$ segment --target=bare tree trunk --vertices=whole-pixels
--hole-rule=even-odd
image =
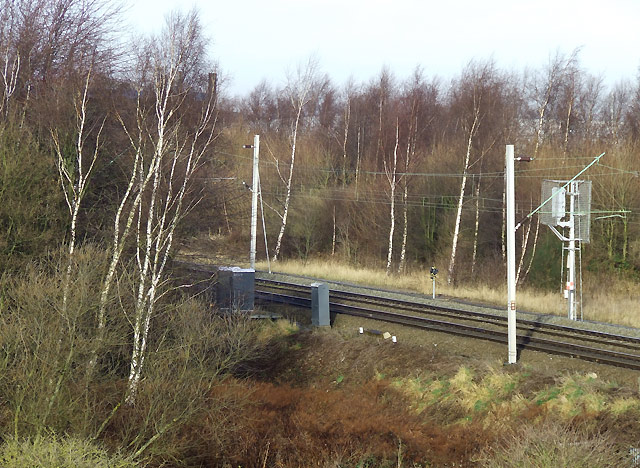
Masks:
[[[478,239],[479,230],[480,206],[480,193],[481,179],[481,175],[479,175],[475,189],[476,208],[475,213],[475,218],[474,237],[472,259],[471,272],[475,274],[475,269],[477,257]]]
[[[150,328],[165,270],[172,248],[176,228],[185,211],[185,196],[189,182],[214,138],[215,118],[215,92],[207,93],[199,120],[189,129],[183,129],[184,124],[179,117],[187,91],[176,85],[178,77],[200,34],[200,27],[197,15],[194,11],[186,18],[174,18],[175,23],[168,24],[170,44],[160,43],[157,55],[151,57],[154,61],[155,101],[152,105],[157,125],[145,129],[145,136],[152,151],[151,160],[145,169],[142,164],[138,173],[136,190],[139,196],[144,193],[143,201],[129,206],[129,221],[132,212],[137,214],[136,231],[136,261],[138,268],[138,287],[136,300],[134,305],[132,353],[125,402],[129,405],[135,404],[136,398],[144,367]]]
[[[226,201],[223,194],[223,210],[225,219],[225,223],[227,228],[227,233],[229,236],[232,232],[231,228],[230,227],[229,217],[226,205]]]
[[[396,126],[396,140],[393,155],[393,165],[390,172],[386,164],[386,159],[384,162],[386,175],[390,185],[390,221],[389,240],[386,272],[388,276],[391,270],[393,247],[393,241],[395,225],[395,193],[397,181],[397,152],[399,141],[399,125],[397,121]]]
[[[3,89],[2,87],[2,98],[0,102],[0,113],[8,114],[10,101],[16,89],[21,65],[20,54],[16,53],[14,57],[11,57],[9,50],[9,46],[7,44],[0,69],[0,75],[2,78]]]
[[[63,289],[63,299],[62,312],[66,314],[70,283],[71,273],[77,235],[77,220],[82,200],[85,194],[87,184],[96,161],[100,145],[100,138],[104,124],[104,119],[97,133],[94,152],[89,161],[89,167],[85,169],[84,151],[87,135],[87,111],[88,93],[91,76],[90,70],[86,77],[83,90],[80,95],[75,97],[74,102],[76,117],[76,129],[77,133],[75,145],[75,158],[70,161],[66,160],[57,130],[50,130],[57,158],[57,165],[60,181],[71,218],[70,231],[70,238],[68,252],[69,257],[65,274],[65,279]]]
[[[381,155],[383,143],[383,133],[382,135],[383,127],[383,114],[384,100],[383,91],[381,88],[380,94],[378,114],[379,120],[376,150],[375,159],[376,157],[376,169],[374,170],[379,170],[379,161],[380,157],[385,158],[384,154]]]
[[[348,134],[350,117],[351,111],[351,106],[350,97],[348,94],[345,108],[344,121],[344,132],[342,148],[343,152],[343,187],[346,187],[347,181],[347,152]]]
[[[65,159],[65,154],[57,130],[51,130],[51,134],[57,159],[57,166],[60,178],[59,179],[71,218],[67,263],[63,283],[63,294],[61,316],[67,323],[69,338],[72,342],[69,346],[66,358],[59,371],[53,391],[48,400],[47,408],[42,420],[45,423],[59,395],[63,380],[70,370],[72,359],[75,354],[74,340],[77,321],[76,313],[69,314],[68,304],[77,237],[77,221],[82,201],[86,192],[87,184],[99,153],[101,136],[105,121],[103,120],[97,132],[94,151],[88,162],[88,167],[85,166],[84,155],[84,150],[87,137],[87,109],[89,85],[91,80],[91,70],[88,70],[85,80],[83,90],[74,96],[76,127],[75,156],[69,160]],[[62,340],[61,337],[57,344],[59,347]],[[59,353],[63,350],[59,348]]]
[[[21,57],[20,52],[12,37],[15,33],[16,24],[21,14],[20,7],[13,2],[3,2],[0,22],[4,23],[0,27],[0,46],[4,46],[4,50],[0,54],[0,77],[2,80],[2,86],[0,100],[0,115],[8,116],[11,98],[17,87],[21,64]]]
[[[567,114],[565,124],[565,129],[563,149],[563,153],[564,157],[566,157],[568,150],[569,139],[571,119],[572,112],[573,108],[574,100],[575,99],[571,98],[568,104]]]
[[[414,117],[415,111],[415,100],[413,101],[411,121],[409,128],[409,133],[407,141],[407,147],[404,170],[403,181],[403,231],[399,267],[397,272],[401,273],[406,271],[406,252],[408,233],[408,183],[410,162],[415,155],[415,151],[417,127],[417,116]]]
[[[532,266],[536,251],[539,231],[540,223],[540,219],[538,215],[537,220],[536,229],[534,237],[531,256],[529,260],[528,266],[522,278],[521,282],[523,282],[527,278]]]
[[[181,155],[179,150],[169,151],[163,144],[163,130],[160,131],[155,153],[160,162],[170,156],[171,166],[167,191],[161,204],[159,189],[160,172],[163,166],[159,163],[155,165],[149,205],[145,214],[147,219],[145,236],[138,236],[144,238],[144,253],[139,278],[139,287],[135,310],[134,341],[126,401],[129,404],[134,404],[142,372],[151,320],[153,316],[159,287],[172,247],[175,231],[184,210],[184,199],[187,187],[202,157],[213,139],[213,128],[209,127],[214,103],[210,102],[193,136],[190,146],[184,158],[185,168],[179,175],[175,172]],[[206,131],[203,146],[195,146]],[[188,144],[185,140],[178,148],[183,148]],[[176,191],[174,181],[180,182]],[[157,216],[155,204],[159,203]]]
[[[536,130],[536,138],[534,152],[534,159],[537,155],[541,142],[541,138],[544,121],[544,118],[549,101],[551,94],[551,82],[546,91],[545,98],[542,104],[538,109],[538,122]]]
[[[519,282],[521,273],[527,249],[528,244],[528,240],[530,235],[532,225],[532,221],[530,218],[529,221],[526,232],[523,233],[523,239],[521,249],[521,254],[517,270],[516,277],[516,284],[520,283]]]
[[[333,256],[335,255],[336,241],[336,207],[334,204],[333,209],[333,223],[332,244],[332,251],[331,255]]]
[[[406,251],[408,232],[408,186],[406,177],[406,173],[404,177],[403,196],[403,231],[401,248],[400,259],[398,270],[399,274],[406,271]]]
[[[453,236],[452,245],[447,282],[449,285],[453,280],[458,240],[459,236],[464,196],[468,174],[471,151],[473,140],[479,124],[479,119],[480,113],[479,106],[475,106],[474,113],[474,119],[470,129],[467,144],[467,148],[463,170],[463,174],[460,187],[456,218]]]
[[[119,118],[122,126],[126,133],[135,152],[130,178],[126,189],[118,206],[114,219],[114,231],[111,246],[111,259],[102,285],[97,324],[97,342],[90,362],[89,371],[92,372],[97,361],[97,351],[103,342],[106,323],[106,314],[110,291],[115,277],[116,270],[126,245],[126,241],[132,229],[135,216],[137,212],[147,185],[155,170],[152,166],[143,178],[142,143],[144,135],[142,116],[140,105],[140,92],[138,92],[138,98],[136,110],[137,134],[136,138],[129,132],[123,121]],[[127,213],[125,209],[133,194],[137,190],[136,195]],[[121,221],[124,214],[126,214],[126,219],[123,227]],[[141,180],[136,184],[140,176]]]
[[[286,196],[283,207],[283,212],[281,216],[281,225],[277,239],[272,261],[277,262],[282,245],[282,241],[286,227],[291,198],[291,192],[296,153],[296,146],[301,116],[304,108],[309,101],[311,90],[315,83],[316,63],[311,59],[307,65],[305,70],[298,70],[298,74],[294,82],[290,81],[288,86],[289,98],[292,105],[296,112],[296,116],[293,123],[291,155],[288,178],[286,180],[280,176],[286,187]]]
[[[282,221],[272,259],[273,262],[277,262],[282,243],[282,239],[286,228],[289,208],[291,197],[291,190],[295,157],[297,136],[300,114],[302,109],[300,106],[296,119],[292,139],[291,162],[290,162],[288,178],[286,182],[286,197],[285,199],[282,217]]]
[[[355,181],[355,190],[356,200],[359,200],[358,191],[359,175],[361,156],[361,128],[359,125],[358,129],[357,140],[357,153],[356,158]]]

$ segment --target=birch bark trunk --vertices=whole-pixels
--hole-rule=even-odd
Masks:
[[[412,106],[412,113],[407,144],[407,149],[405,157],[404,174],[402,177],[403,185],[403,228],[402,241],[398,273],[406,272],[406,252],[408,233],[408,185],[410,161],[414,159],[415,153],[417,126],[417,116],[415,116],[415,100]]]
[[[2,62],[3,62],[3,66],[0,69],[0,75],[3,81],[2,98],[0,102],[0,112],[8,116],[10,102],[12,97],[15,92],[17,86],[21,63],[19,51],[12,57],[9,50],[9,45],[7,45]]]
[[[66,322],[69,339],[74,342],[78,314],[70,313],[68,304],[77,238],[77,223],[81,205],[92,171],[97,160],[100,148],[100,139],[106,118],[97,130],[94,151],[88,162],[88,167],[85,166],[84,155],[84,150],[88,133],[86,129],[87,123],[87,115],[88,93],[91,80],[91,68],[87,73],[82,91],[74,96],[74,102],[77,133],[73,157],[67,159],[57,131],[52,129],[51,134],[57,161],[57,167],[59,174],[59,179],[71,218],[67,263],[64,276],[61,315]],[[54,389],[48,400],[47,408],[42,419],[45,423],[58,397],[63,380],[70,370],[72,359],[75,354],[75,346],[71,343],[66,358],[59,371]],[[62,351],[60,348],[61,338],[58,342],[58,354]]]
[[[568,150],[571,119],[573,109],[574,101],[573,95],[569,101],[568,105],[567,114],[565,121],[565,129],[564,136],[563,153],[564,157],[566,158]]]
[[[333,222],[332,243],[332,251],[331,255],[335,257],[336,241],[336,207],[334,204],[333,209]]]
[[[532,225],[532,221],[530,218],[529,221],[526,232],[523,233],[523,239],[522,243],[520,260],[519,261],[516,276],[516,284],[520,283],[519,282],[521,273],[526,253],[530,234]]]
[[[390,186],[390,222],[389,239],[387,260],[386,273],[388,276],[391,270],[393,249],[393,241],[395,225],[395,193],[397,181],[397,153],[399,142],[399,125],[397,121],[396,126],[396,137],[393,155],[393,165],[391,171],[389,171],[385,160],[384,162],[386,175]]]
[[[272,261],[277,263],[282,244],[282,240],[286,229],[291,197],[291,192],[296,153],[296,149],[298,134],[300,127],[300,122],[303,110],[310,100],[310,95],[316,79],[316,72],[317,64],[312,58],[307,64],[304,70],[298,69],[297,75],[295,79],[289,81],[288,87],[289,99],[295,111],[295,118],[293,124],[291,143],[291,154],[288,177],[284,180],[286,188],[286,195],[283,207],[283,212],[281,216],[281,224],[273,254]]]
[[[168,24],[168,44],[159,43],[157,53],[151,58],[153,82],[155,94],[148,109],[138,109],[139,138],[144,144],[138,145],[130,138],[137,155],[138,169],[133,169],[130,182],[136,193],[135,199],[129,205],[124,198],[119,206],[128,214],[122,235],[114,237],[111,264],[114,270],[119,260],[125,238],[134,228],[136,237],[137,293],[133,310],[133,337],[130,366],[125,401],[129,405],[135,404],[144,368],[151,324],[155,314],[167,263],[171,252],[176,228],[185,211],[185,195],[189,184],[203,157],[214,140],[216,91],[207,92],[197,121],[187,128],[184,121],[179,117],[185,105],[185,99],[191,91],[179,78],[199,33],[199,23],[196,13],[184,18],[176,17],[173,24]],[[140,115],[148,113],[148,120],[155,120],[155,124],[143,125]],[[150,161],[144,162],[145,147],[151,148]],[[103,291],[108,291],[111,282],[107,282]]]
[[[346,187],[347,183],[347,152],[348,134],[349,126],[351,111],[351,106],[350,97],[347,93],[346,101],[344,119],[344,130],[342,146],[343,154],[343,187]]]
[[[358,127],[357,142],[356,166],[355,173],[355,192],[356,200],[360,199],[359,198],[358,186],[359,180],[359,176],[361,157],[361,127]]]
[[[539,236],[540,219],[538,215],[537,218],[536,229],[533,242],[532,251],[527,268],[523,276],[522,275],[521,284],[527,278],[532,266],[537,248],[538,234]]]
[[[288,177],[286,183],[286,196],[283,209],[282,220],[276,243],[272,260],[273,262],[277,262],[281,247],[283,238],[287,223],[290,202],[291,200],[291,191],[293,172],[295,162],[297,137],[300,115],[303,107],[298,107],[298,111],[296,116],[292,138],[292,143],[291,158]]]
[[[478,106],[476,104],[474,111],[474,119],[469,132],[467,143],[467,147],[463,169],[463,174],[461,182],[457,207],[457,211],[452,243],[452,247],[448,271],[447,283],[451,284],[454,278],[454,273],[458,241],[459,237],[462,212],[465,191],[468,175],[471,151],[474,137],[476,133],[479,122],[480,111]]]
[[[479,175],[475,190],[476,207],[475,214],[475,218],[474,237],[472,259],[471,272],[475,274],[475,269],[477,257],[478,243],[479,226],[480,210],[480,197],[481,175]]]
[[[65,277],[63,285],[63,296],[62,313],[66,316],[73,261],[77,237],[77,221],[81,205],[89,179],[98,156],[101,134],[104,127],[105,119],[98,130],[95,143],[95,149],[89,160],[88,168],[85,168],[84,151],[87,135],[86,131],[88,94],[91,77],[91,70],[89,70],[84,81],[84,86],[80,94],[75,96],[74,103],[76,118],[76,128],[77,134],[75,144],[75,154],[71,159],[67,158],[60,142],[60,138],[56,130],[51,130],[51,135],[57,160],[57,167],[59,174],[59,179],[71,219],[67,266],[65,272]]]

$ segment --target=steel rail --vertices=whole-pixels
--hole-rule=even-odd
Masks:
[[[402,310],[446,317],[459,316],[468,321],[483,323],[492,322],[496,324],[502,324],[507,322],[507,317],[484,312],[472,311],[392,298],[388,298],[366,294],[336,290],[331,290],[332,299],[339,299],[361,303],[384,306],[389,306],[397,310]],[[588,330],[571,327],[564,325],[545,323],[519,318],[518,323],[518,328],[524,331],[533,331],[563,337],[574,334],[574,339],[579,339],[610,346],[625,347],[631,349],[640,349],[640,338],[629,336],[613,334],[596,330]],[[256,279],[257,283],[289,291],[294,289],[304,293],[308,293],[308,287],[293,283],[262,279]]]
[[[468,337],[502,343],[507,343],[507,331],[486,328],[420,316],[406,315],[394,312],[338,302],[334,300],[329,305],[331,312],[361,317]],[[599,363],[640,370],[640,355],[608,349],[597,348],[564,341],[556,341],[520,333],[515,337],[519,350],[526,349],[574,357]],[[297,295],[285,294],[262,290],[257,288],[256,295],[257,300],[288,304],[300,307],[310,307],[311,302],[310,298]],[[560,335],[560,330],[583,333],[585,338],[590,333],[607,335],[608,340],[618,336],[597,331],[573,329],[556,325],[533,322],[538,328],[534,331],[540,331],[540,325],[552,325],[554,334]],[[269,282],[274,289],[286,290],[287,283],[261,279],[256,281],[264,285]],[[289,284],[293,292],[306,294],[309,287],[295,284]],[[362,299],[369,296],[356,293],[339,292]],[[628,341],[622,343],[607,342],[613,346],[629,346]],[[432,308],[428,304],[410,303],[425,308]],[[446,307],[434,306],[439,311],[446,311]],[[624,339],[630,339],[635,341],[635,337],[620,337]],[[385,298],[385,301],[395,302],[395,300]],[[398,303],[409,303],[399,299]],[[338,291],[332,291],[334,297]],[[453,310],[459,313],[459,308]],[[524,330],[530,332],[530,328]],[[480,313],[480,315],[491,315]]]
[[[331,313],[341,313],[468,337],[502,343],[506,343],[507,332],[494,328],[500,326],[506,321],[506,317],[489,313],[466,310],[393,298],[382,297],[374,294],[377,290],[373,288],[362,288],[373,292],[368,294],[332,289],[330,307]],[[640,355],[609,349],[596,348],[566,341],[558,341],[532,336],[533,333],[559,336],[569,339],[587,341],[620,348],[632,348],[640,353],[640,338],[592,330],[578,329],[566,326],[519,319],[520,331],[527,332],[518,334],[516,339],[519,350],[527,349],[574,357],[586,360],[633,369],[640,370]],[[298,307],[309,308],[311,303],[309,286],[260,278],[256,278],[256,300],[294,305]],[[210,279],[215,272],[215,266],[188,262],[177,262],[177,266],[181,267],[196,274],[204,274]],[[438,320],[429,317],[410,315],[372,308],[371,306],[382,307],[443,318],[448,320]],[[469,322],[487,325],[495,329],[469,325]],[[387,294],[403,294],[393,291],[378,291]],[[454,323],[452,319],[468,323]],[[288,294],[275,293],[274,289]]]

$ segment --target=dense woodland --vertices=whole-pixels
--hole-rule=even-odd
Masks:
[[[490,60],[474,59],[452,80],[439,79],[436,70],[418,67],[410,77],[399,77],[386,67],[369,80],[335,83],[312,58],[275,83],[263,82],[244,96],[232,97],[225,91],[224,64],[214,64],[215,52],[195,12],[170,15],[158,36],[123,41],[120,5],[104,0],[1,0],[0,5],[0,265],[2,269],[2,426],[17,437],[75,429],[83,435],[120,441],[139,455],[191,409],[198,398],[181,387],[167,384],[169,406],[161,416],[154,388],[139,388],[144,375],[164,377],[180,368],[193,393],[210,391],[199,374],[181,365],[197,356],[199,366],[211,366],[218,375],[257,350],[230,338],[224,346],[188,341],[205,335],[177,319],[202,313],[168,285],[171,260],[182,245],[215,239],[248,259],[250,202],[252,152],[241,147],[260,135],[260,189],[269,259],[323,257],[385,269],[391,275],[436,264],[449,282],[501,281],[504,261],[504,156],[506,143],[536,160],[517,164],[517,217],[525,220],[517,234],[519,282],[543,288],[560,286],[562,245],[536,217],[525,218],[539,204],[542,179],[569,179],[603,151],[607,155],[584,176],[593,182],[591,243],[583,248],[584,268],[594,274],[637,278],[640,271],[640,75],[608,86],[605,76],[593,76],[581,67],[580,50],[551,52],[547,66],[507,72]],[[150,351],[171,342],[192,343],[194,352],[156,359]],[[223,322],[237,336],[253,333],[247,326]],[[127,431],[127,417],[137,420],[141,429]],[[260,240],[258,258],[268,256]],[[218,323],[200,325],[221,330]],[[33,338],[21,340],[25,329]]]
[[[264,82],[239,101],[222,101],[221,137],[216,150],[225,175],[250,181],[250,156],[237,149],[255,133],[261,134],[261,174],[269,253],[273,260],[285,257],[336,256],[349,262],[374,264],[392,273],[437,262],[450,281],[482,279],[482,270],[501,268],[504,261],[504,145],[515,144],[516,153],[536,158],[530,163],[518,163],[516,168],[517,218],[527,220],[519,230],[519,281],[531,280],[535,286],[552,286],[560,279],[561,243],[535,216],[527,217],[541,202],[541,184],[544,179],[569,180],[603,151],[607,154],[583,177],[593,182],[591,243],[584,248],[585,263],[592,272],[636,274],[639,263],[637,236],[638,180],[639,94],[637,81],[621,81],[609,88],[604,77],[591,75],[580,67],[580,50],[568,53],[556,52],[544,68],[517,73],[501,70],[490,60],[472,60],[456,78],[447,83],[418,67],[412,76],[399,80],[389,68],[364,83],[335,84],[312,59],[299,67],[281,87]],[[237,221],[247,225],[246,217],[232,215],[217,218],[220,233],[238,230]]]
[[[251,152],[241,147],[261,135],[261,190],[269,253],[273,260],[314,255],[335,256],[349,262],[374,264],[395,273],[437,262],[452,280],[473,278],[478,264],[500,265],[504,258],[503,180],[505,144],[515,144],[516,153],[536,157],[533,163],[516,165],[518,217],[524,217],[540,204],[540,187],[542,179],[569,179],[603,151],[602,163],[584,175],[593,182],[593,242],[584,249],[592,270],[634,272],[640,263],[637,229],[640,92],[636,76],[607,86],[605,76],[592,76],[580,66],[580,50],[551,53],[547,66],[518,72],[501,70],[492,60],[474,59],[450,82],[417,67],[411,77],[399,78],[384,66],[378,76],[363,82],[334,83],[313,58],[283,76],[282,83],[262,82],[245,96],[229,97],[225,92],[224,63],[220,72],[207,57],[207,31],[197,30],[197,37],[169,37],[191,32],[173,29],[134,50],[117,47],[116,11],[100,3],[76,13],[71,7],[39,16],[38,2],[9,3],[3,10],[2,105],[5,166],[3,185],[3,263],[36,255],[69,239],[70,223],[55,167],[59,158],[76,158],[79,149],[95,162],[83,188],[74,228],[80,241],[103,242],[112,235],[114,214],[129,181],[129,166],[136,154],[135,113],[148,112],[154,98],[181,111],[160,117],[191,135],[197,131],[203,103],[212,105],[206,142],[187,187],[188,220],[181,225],[183,234],[223,234],[247,243],[250,197],[242,182],[251,182]],[[556,255],[562,250],[534,215],[521,227],[517,240],[524,248],[521,281],[532,275],[544,283],[536,256]],[[166,41],[194,41],[174,63],[166,62]],[[15,151],[15,144],[34,145],[36,150]],[[30,181],[18,176],[22,171],[30,175]],[[161,96],[156,86],[166,85]]]

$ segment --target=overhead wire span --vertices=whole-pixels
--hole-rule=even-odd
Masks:
[[[295,197],[309,199],[319,199],[331,201],[373,204],[382,205],[390,205],[391,201],[387,198],[365,198],[361,195],[359,198],[326,196],[319,196],[316,194],[312,194],[303,192],[299,192]],[[421,202],[417,200],[415,201],[408,201],[407,206],[416,207],[446,208],[448,205],[441,202]],[[502,213],[502,207],[484,207],[479,209],[480,212],[489,213]],[[469,205],[476,200],[470,197],[465,199],[463,206]],[[280,194],[273,192],[263,192],[264,195],[275,196]],[[453,210],[453,204],[449,207]],[[523,214],[526,211],[522,210]]]
[[[432,177],[455,178],[466,176],[472,178],[497,178],[504,177],[504,171],[492,171],[490,172],[471,173],[457,172],[446,172],[442,173],[430,172],[397,172],[397,177]],[[519,169],[514,172],[518,177],[539,178],[557,178],[557,171],[584,168],[580,165],[564,165],[548,167]],[[308,165],[299,165],[297,170],[301,172],[308,171],[338,174],[353,174],[358,173],[366,175],[381,176],[386,176],[386,172],[382,171],[371,171],[359,169],[359,170],[349,168],[345,170],[343,167],[312,166]],[[637,177],[640,173],[637,171],[632,171],[601,164],[597,166],[611,170],[611,173],[600,173],[597,175],[607,175],[628,174]],[[213,153],[251,161],[252,156],[220,151],[216,151]],[[290,167],[290,163],[284,162],[277,163],[267,160],[260,160],[260,166],[285,167]],[[567,160],[562,158],[546,158],[543,160]],[[538,172],[548,173],[540,175],[529,175]]]

